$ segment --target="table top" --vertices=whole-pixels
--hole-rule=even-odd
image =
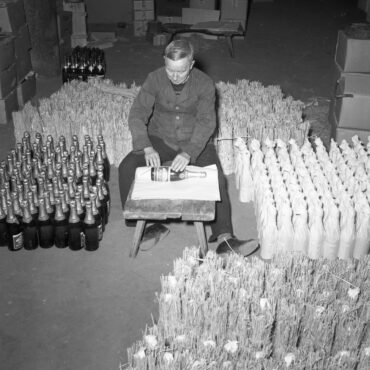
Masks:
[[[181,32],[190,31],[197,32],[195,31],[219,35],[243,35],[243,29],[240,22],[230,21],[210,21],[208,22],[200,22],[195,24],[169,23],[162,24],[163,30],[166,32]]]

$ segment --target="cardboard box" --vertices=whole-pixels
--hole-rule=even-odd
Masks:
[[[17,33],[20,27],[26,23],[26,20],[23,0],[0,0],[0,26],[2,32]]]
[[[14,37],[9,35],[1,35],[0,33],[0,71],[9,67],[15,60],[15,54]]]
[[[158,15],[157,17],[157,21],[161,22],[162,24],[169,23],[176,23],[180,24],[184,22],[182,22],[182,17],[172,16],[162,16]]]
[[[337,84],[335,94],[332,98],[329,116],[335,117],[336,126],[342,128],[365,130],[370,130],[370,74],[366,74],[346,73],[346,75],[340,78]]]
[[[182,12],[182,8],[188,8],[190,0],[156,0],[155,3],[156,14],[162,16],[177,17],[181,17]]]
[[[25,51],[29,51],[31,48],[31,41],[28,27],[27,23],[20,28],[16,37],[15,38],[15,57],[18,58],[23,56],[25,52]]]
[[[14,62],[11,66],[6,69],[2,71],[0,71],[0,99],[3,99],[15,88],[17,80],[16,75],[16,66]]]
[[[35,74],[32,70],[32,72],[28,74],[24,80],[17,85],[17,97],[19,108],[22,108],[26,103],[32,99],[36,92],[36,79]]]
[[[73,12],[72,15],[72,31],[73,35],[85,35],[87,34],[86,17],[86,12]]]
[[[205,9],[209,9],[213,10],[216,9],[216,0],[190,0],[190,8]]]
[[[161,33],[162,34],[157,34],[153,36],[153,46],[162,46],[167,45],[168,41],[169,38],[167,34]]]
[[[353,136],[357,135],[361,141],[366,142],[368,141],[368,136],[370,136],[370,130],[363,130],[355,128],[346,128],[338,127],[338,125],[336,119],[334,115],[329,115],[329,120],[331,127],[331,138],[332,138],[339,144],[344,140],[351,144],[353,140],[351,140]]]
[[[86,10],[86,6],[84,2],[85,1],[77,2],[71,2],[63,0],[63,9],[64,11],[73,12],[85,12]]]
[[[135,20],[134,23],[134,36],[137,37],[145,37],[147,32],[148,26],[148,22],[145,20]]]
[[[153,20],[155,19],[154,10],[138,10],[134,12],[134,20],[144,20],[148,21],[149,20]]]
[[[220,11],[218,10],[201,9],[187,8],[183,8],[182,11],[182,23],[185,24],[195,24],[201,22],[215,21],[219,21],[220,17]]]
[[[133,3],[133,9],[136,10],[154,10],[154,0],[134,0]]]
[[[370,10],[370,0],[358,0],[358,8],[364,11],[365,12],[369,12]]]
[[[12,112],[18,110],[18,103],[17,98],[16,89],[13,89],[4,99],[0,99],[0,124],[6,124],[11,121],[12,117]]]
[[[370,39],[353,39],[348,37],[343,31],[339,31],[337,41],[335,57],[335,62],[341,67],[344,72],[370,73]]]
[[[247,19],[248,5],[248,0],[221,0],[221,18],[222,20],[227,19],[232,19],[239,20],[237,19],[245,20]]]
[[[87,35],[85,34],[81,34],[83,35],[72,35],[70,39],[71,41],[71,48],[75,48],[76,46],[80,46],[82,47],[87,45]]]

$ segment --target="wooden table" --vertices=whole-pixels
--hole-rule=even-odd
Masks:
[[[230,21],[211,21],[207,22],[203,22],[197,23],[193,25],[188,24],[172,23],[168,23],[162,24],[162,30],[167,33],[171,33],[170,34],[169,44],[177,34],[184,33],[202,33],[212,35],[220,36],[224,36],[226,39],[230,54],[233,59],[234,55],[234,51],[232,39],[235,36],[240,36],[244,35],[244,32],[240,22]]]
[[[215,201],[187,200],[152,199],[135,200],[131,198],[132,190],[132,186],[129,195],[125,204],[123,214],[125,219],[132,220],[137,220],[134,236],[130,252],[130,257],[135,257],[138,253],[146,222],[149,220],[155,220],[180,219],[184,221],[193,221],[196,229],[202,256],[205,256],[208,251],[208,247],[203,222],[215,220]]]

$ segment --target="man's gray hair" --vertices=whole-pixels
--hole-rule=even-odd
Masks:
[[[175,61],[181,59],[185,58],[189,58],[189,60],[192,60],[194,56],[194,49],[191,43],[188,41],[184,39],[173,40],[170,44],[169,43],[165,49],[164,54],[165,57]]]

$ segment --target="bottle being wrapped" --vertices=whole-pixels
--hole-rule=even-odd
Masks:
[[[172,170],[170,166],[161,166],[157,167],[151,167],[151,180],[161,182],[178,181],[183,180],[189,178],[203,178],[207,176],[207,172],[203,171],[198,172],[194,171],[190,171],[186,169],[183,171],[175,172],[177,171]]]

